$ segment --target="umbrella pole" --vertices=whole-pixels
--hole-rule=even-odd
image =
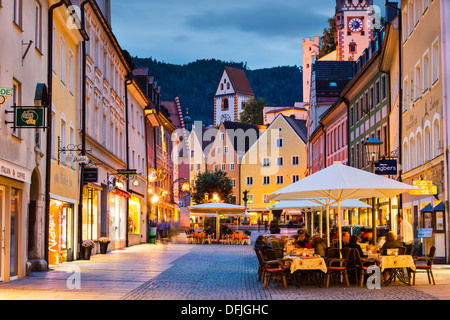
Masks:
[[[321,239],[323,235],[323,226],[322,228],[323,224],[322,218],[323,216],[323,211],[320,211],[319,222],[319,232]]]
[[[219,213],[217,210],[216,215],[216,240],[219,240],[220,238],[220,234],[219,236],[220,230],[220,220]]]
[[[327,247],[330,247],[330,242],[331,244],[330,238],[330,234],[329,217],[329,200],[327,200],[326,213],[326,220],[327,236]]]
[[[313,211],[311,211],[311,234],[310,232],[311,236],[314,234],[314,216],[315,212]]]
[[[341,220],[341,216],[340,201],[338,201],[338,220],[339,236],[339,249],[342,249],[342,229]]]

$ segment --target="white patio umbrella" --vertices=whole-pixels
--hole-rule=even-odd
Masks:
[[[244,216],[246,210],[245,206],[242,206],[225,203],[217,202],[208,203],[191,206],[188,207],[190,214],[213,214],[216,218],[216,239],[219,239],[220,227],[219,215],[237,215]]]
[[[302,199],[300,200],[283,200],[268,207],[267,209],[272,210],[286,210],[290,209],[307,210],[315,210],[319,211],[326,210],[326,220],[327,234],[329,235],[329,208],[338,208],[338,203],[334,202],[331,206],[325,206],[314,201],[306,199]],[[356,208],[370,208],[371,206],[366,203],[361,201],[357,199],[348,199],[341,202],[341,209],[350,210]],[[320,234],[322,237],[322,219],[320,219]],[[322,203],[326,203],[326,199],[319,199]],[[330,245],[330,241],[329,236],[327,237],[328,246]]]
[[[340,216],[341,202],[348,199],[356,199],[378,197],[383,197],[392,198],[402,193],[419,189],[413,186],[380,176],[372,173],[335,162],[334,164],[300,180],[276,191],[268,196],[268,200],[279,200],[308,199],[327,207],[337,201],[339,214]],[[339,216],[338,222],[339,234],[339,245],[341,248],[342,235],[341,220]]]

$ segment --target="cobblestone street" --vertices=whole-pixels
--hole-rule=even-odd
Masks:
[[[297,287],[293,284],[288,284],[288,289],[284,289],[282,285],[272,284],[264,291],[262,282],[257,282],[257,269],[258,263],[252,246],[244,245],[188,245],[182,239],[168,244],[144,244],[110,252],[105,255],[95,255],[88,261],[77,261],[63,264],[43,273],[33,272],[31,276],[0,284],[0,299],[5,300],[171,300],[316,300],[428,300],[450,299],[450,265],[434,265],[436,286],[429,285],[425,274],[417,275],[416,286],[409,286],[397,283],[372,290],[365,287],[361,288],[353,284],[349,287],[334,283],[328,288],[319,288],[313,284]],[[71,288],[76,270],[79,271],[80,288]],[[254,240],[258,232],[251,235]]]

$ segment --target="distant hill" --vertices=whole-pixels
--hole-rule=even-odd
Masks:
[[[177,95],[180,99],[183,114],[187,113],[185,108],[189,108],[189,115],[194,121],[199,120],[208,125],[213,123],[213,116],[214,94],[223,71],[224,66],[229,66],[245,70],[248,79],[257,98],[265,98],[269,106],[292,106],[295,102],[302,101],[302,71],[296,66],[286,66],[255,70],[249,70],[245,63],[229,63],[213,59],[209,60],[200,60],[184,65],[175,65],[157,61],[151,58],[143,58],[133,57],[134,62],[137,67],[149,67],[150,76],[154,76],[161,89],[162,101],[173,100]]]

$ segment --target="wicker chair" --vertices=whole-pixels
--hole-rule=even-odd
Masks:
[[[416,266],[416,270],[414,271],[413,272],[413,285],[415,285],[415,276],[417,272],[422,272],[426,271],[427,273],[429,284],[431,284],[431,279],[433,283],[435,286],[435,282],[434,277],[432,271],[432,267],[433,261],[435,257],[435,253],[436,249],[435,246],[432,246],[428,255],[424,257],[414,257],[414,261]],[[416,263],[421,261],[422,262],[426,262],[426,264],[418,264]]]
[[[347,260],[345,259],[329,259],[327,262],[327,273],[325,277],[325,285],[328,289],[331,276],[339,275],[343,275],[344,276],[345,284],[349,287],[349,283],[347,271]]]

